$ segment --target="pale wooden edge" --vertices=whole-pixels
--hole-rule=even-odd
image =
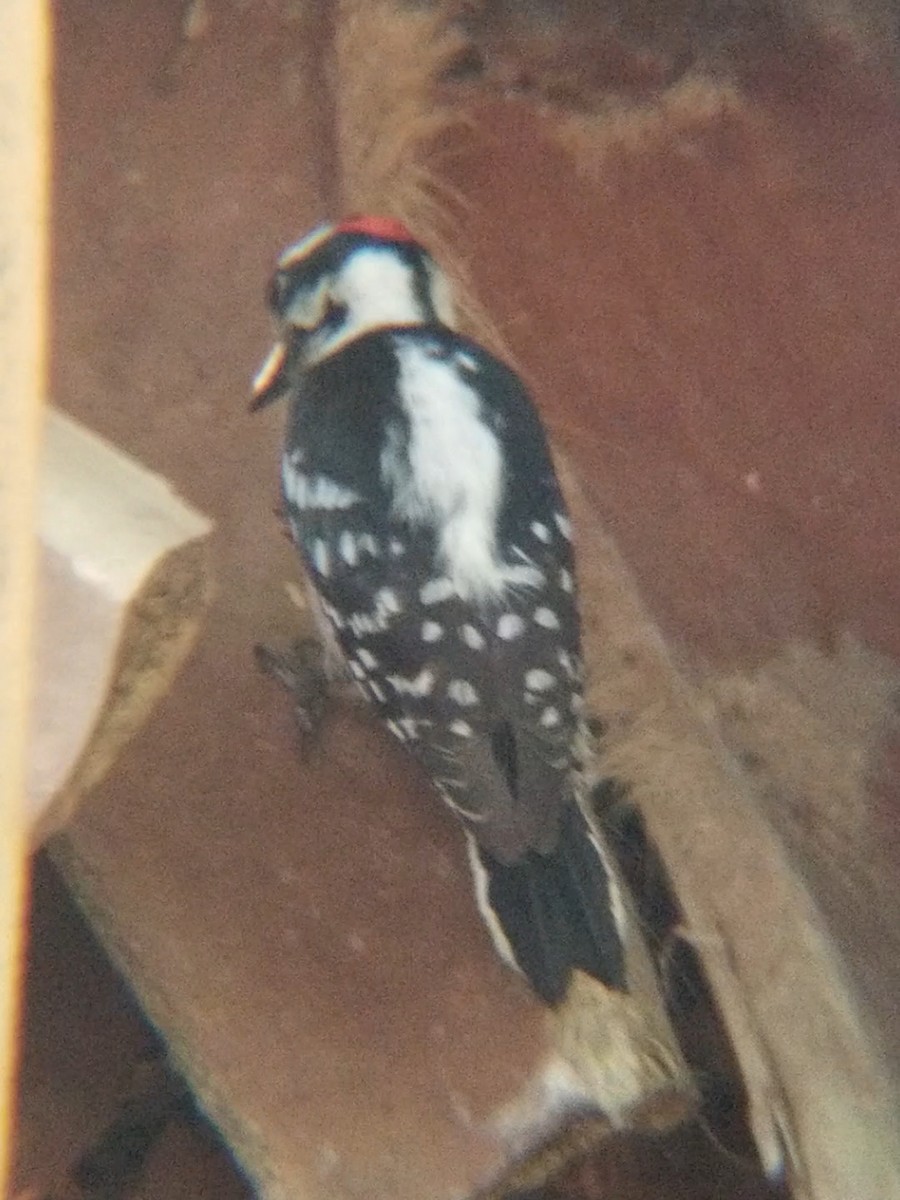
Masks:
[[[212,592],[207,540],[212,523],[178,496],[168,482],[64,414],[50,408],[45,422],[37,519],[42,558],[35,651],[37,677],[33,691],[32,772],[27,784],[32,844],[36,846],[66,823],[83,795],[100,781],[116,756],[171,684],[198,631]],[[77,646],[78,660],[61,672],[70,646]]]
[[[0,407],[0,675],[0,989],[0,1194],[7,1194],[10,1167],[22,954],[23,908],[27,871],[23,797],[26,755],[26,726],[35,570],[33,526],[45,368],[47,288],[46,252],[49,104],[49,24],[46,6],[25,0],[13,0],[0,6],[0,173],[0,359],[2,366],[2,403]]]
[[[129,601],[141,583],[150,565],[176,545],[209,534],[212,523],[178,496],[171,484],[95,433],[56,409],[48,408],[41,454],[38,518],[40,542],[72,563],[74,571],[114,601]]]
[[[195,538],[163,555],[115,617],[98,650],[108,662],[105,692],[76,757],[69,764],[64,780],[29,826],[30,845],[35,849],[66,826],[79,806],[113,767],[115,759],[169,689],[196,640],[213,593],[208,544],[204,538]]]

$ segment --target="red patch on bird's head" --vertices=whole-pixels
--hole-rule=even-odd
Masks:
[[[352,215],[335,226],[333,233],[357,233],[381,240],[413,244],[416,240],[407,227],[399,220],[389,217],[366,215]]]

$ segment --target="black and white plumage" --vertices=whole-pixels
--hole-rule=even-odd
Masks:
[[[551,1005],[563,999],[572,969],[579,969],[613,987],[625,986],[620,903],[604,854],[578,804],[574,779],[582,726],[580,635],[569,521],[539,419],[521,382],[507,366],[454,329],[449,289],[436,264],[401,224],[390,219],[363,217],[319,228],[282,254],[269,298],[281,328],[278,341],[254,381],[254,409],[285,395],[291,401],[282,468],[283,499],[290,529],[348,668],[384,723],[421,763],[465,829],[480,908],[498,949]]]

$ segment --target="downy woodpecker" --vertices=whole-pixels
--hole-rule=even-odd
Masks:
[[[279,325],[278,340],[254,379],[254,410],[284,396],[291,402],[281,470],[285,514],[321,610],[350,672],[386,727],[417,758],[465,830],[478,904],[499,952],[551,1006],[563,1000],[573,968],[616,988],[625,987],[621,903],[603,850],[582,811],[577,777],[583,728],[580,635],[570,524],[539,419],[522,383],[508,367],[455,329],[450,287],[436,263],[401,223],[387,218],[359,217],[317,228],[282,254],[271,284],[269,301]]]

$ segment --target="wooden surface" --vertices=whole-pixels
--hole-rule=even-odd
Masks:
[[[167,476],[217,520],[221,591],[199,653],[61,850],[90,910],[207,1104],[268,1194],[436,1194],[495,1171],[500,1159],[477,1125],[520,1085],[541,1042],[540,1017],[492,956],[470,905],[465,868],[451,833],[407,766],[356,714],[341,713],[316,756],[298,763],[283,698],[249,669],[249,644],[291,630],[296,616],[282,589],[294,569],[272,521],[280,413],[247,421],[245,385],[268,336],[260,295],[275,249],[330,212],[318,160],[300,131],[322,128],[309,46],[321,46],[321,30],[232,12],[185,39],[174,11],[103,12],[70,0],[60,9],[60,142],[56,393],[62,403]],[[794,842],[774,819],[785,807],[796,817],[837,733],[859,775],[846,786],[875,821],[864,785],[878,769],[892,666],[841,639],[844,631],[891,655],[894,573],[882,572],[895,518],[882,504],[896,451],[886,408],[897,343],[869,282],[888,294],[896,281],[883,237],[895,195],[887,102],[843,63],[825,60],[801,80],[778,71],[744,99],[681,89],[672,106],[613,121],[555,123],[547,106],[483,99],[470,111],[472,138],[442,168],[464,198],[460,252],[482,300],[530,379],[584,497],[581,521],[626,604],[597,618],[598,660],[614,672],[595,679],[596,700],[609,719],[608,753],[641,799],[686,894],[687,936],[708,948],[711,907],[750,924],[755,946],[712,933],[730,971],[709,972],[736,1014],[766,1016],[783,1040],[803,1012],[778,1025],[779,978],[752,974],[772,947],[796,968],[796,944],[769,935],[812,894],[796,882]],[[772,690],[787,705],[803,672],[819,699],[852,676],[870,701],[866,723],[782,723],[786,753],[762,755],[762,725],[741,715]],[[751,1071],[755,1029],[743,1056],[764,1151],[775,1160],[776,1123],[815,1140],[824,1133],[764,1089],[774,1067]],[[847,960],[853,995],[871,996],[863,1043],[885,1045],[874,1081],[890,1058],[885,966]],[[792,905],[778,911],[779,892],[730,866],[749,815]],[[885,1130],[881,1195],[891,1195],[890,1111],[873,1091],[870,1128]],[[791,1149],[797,1195],[828,1196],[828,1183]],[[802,731],[809,772],[791,777],[785,766]],[[885,816],[895,811],[894,779],[881,786]],[[829,959],[812,927],[815,970]],[[594,525],[615,535],[622,563]],[[855,1002],[847,1025],[858,1049]],[[866,887],[891,877],[868,871]]]
[[[85,794],[105,775],[119,752],[168,688],[197,634],[211,591],[211,572],[206,544],[211,523],[177,497],[169,485],[72,420],[50,408],[43,428],[37,528],[40,553],[39,593],[36,613],[32,724],[27,783],[28,819],[34,845],[64,826]]]
[[[46,210],[48,165],[47,14],[42,4],[9,3],[0,14],[0,173],[4,181],[0,194],[0,528],[0,882],[0,1194],[6,1192],[10,1150],[11,1106],[15,1072],[24,894],[27,876],[24,803],[29,675],[35,583],[35,556],[32,531],[39,449],[40,410],[44,392],[47,294],[46,267]]]
[[[898,163],[893,142],[894,102],[869,79],[824,53],[783,90],[783,76],[749,75],[743,88],[684,85],[663,104],[605,120],[536,109],[521,99],[478,101],[471,112],[476,132],[453,175],[473,213],[467,261],[489,308],[507,313],[504,329],[598,515],[615,536],[686,678],[699,687],[708,733],[698,741],[691,729],[697,694],[673,692],[635,640],[630,684],[613,655],[596,685],[613,718],[606,762],[630,781],[683,904],[686,932],[704,959],[751,1093],[760,1150],[773,1165],[785,1155],[796,1196],[896,1195],[900,1186],[896,996],[898,779],[889,766],[896,737],[898,537],[893,488],[900,450],[894,407],[900,262],[896,256]],[[645,713],[640,726],[614,719],[622,689]],[[498,239],[485,217],[498,212],[528,239]]]
[[[130,1167],[141,1148],[141,1123],[133,1119],[131,1135],[120,1138],[118,1153],[97,1154],[108,1130],[120,1121],[139,1084],[146,1086],[147,1066],[158,1061],[159,1043],[154,1031],[147,1025],[125,981],[117,977],[44,852],[37,853],[33,861],[29,909],[28,966],[24,1003],[20,1081],[12,1197],[16,1200],[92,1200],[100,1188],[128,1178]],[[222,1200],[250,1200],[251,1193],[215,1139],[186,1109],[150,1148],[143,1177],[130,1180],[129,1200],[195,1200],[207,1196]],[[93,1155],[93,1172],[83,1169]]]
[[[265,1194],[410,1196],[464,1193],[499,1170],[508,1152],[491,1121],[537,1069],[547,1044],[541,1011],[497,961],[475,910],[460,836],[404,759],[362,719],[347,711],[332,723],[315,757],[301,763],[285,697],[252,669],[252,642],[293,631],[297,616],[282,587],[295,574],[271,511],[276,497],[279,412],[251,420],[246,411],[246,384],[268,336],[262,295],[274,248],[320,216],[309,145],[284,143],[284,125],[304,129],[302,31],[250,15],[216,25],[199,43],[179,42],[180,29],[121,11],[105,22],[96,10],[75,6],[62,15],[59,87],[66,90],[60,137],[78,139],[83,152],[62,156],[58,234],[57,383],[62,401],[166,477],[216,519],[220,593],[197,654],[91,805],[82,809],[55,853],[201,1098]],[[273,56],[281,78],[294,77],[293,101],[278,96],[280,135],[265,143],[259,138],[259,79],[273,71]],[[220,129],[222,157],[199,160],[183,134],[185,119]],[[101,196],[114,205],[97,224],[68,219]],[[95,52],[113,31],[130,55],[114,61]],[[116,296],[137,277],[144,283],[133,309]],[[238,83],[228,130],[224,133],[221,97]],[[203,265],[188,271],[184,254],[204,241]],[[196,196],[210,196],[198,225]]]

